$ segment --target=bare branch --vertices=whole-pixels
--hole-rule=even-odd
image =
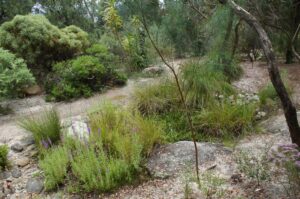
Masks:
[[[189,110],[180,84],[178,75],[177,75],[176,71],[167,60],[166,60],[156,44],[153,39],[148,28],[146,20],[144,15],[142,11],[141,13],[142,17],[142,23],[149,38],[151,42],[157,53],[163,62],[171,71],[174,77],[178,91],[180,95],[181,103],[183,104],[185,113],[186,115],[189,126],[191,132],[195,150],[195,166],[198,183],[200,181],[199,174],[199,166],[198,149],[196,139],[196,132],[192,121],[192,117]]]
[[[299,24],[295,33],[292,40],[292,50],[295,56],[298,60],[299,62],[300,60],[300,56],[296,50],[295,47],[295,42],[298,36],[300,29],[300,24]]]

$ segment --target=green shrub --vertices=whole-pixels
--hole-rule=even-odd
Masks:
[[[139,88],[136,88],[133,95],[133,106],[137,108],[142,114],[146,115],[164,113],[169,111],[175,105],[180,102],[177,89],[175,82],[169,79],[165,79],[155,83],[150,84]]]
[[[48,148],[55,144],[56,144],[60,141],[61,131],[60,119],[58,113],[53,109],[49,110],[46,110],[43,114],[36,117],[30,117],[23,120],[19,122],[19,125],[24,129],[31,133],[32,133],[33,136],[36,144],[41,148]]]
[[[133,177],[130,171],[130,165],[124,161],[124,160],[108,156],[104,153],[101,147],[95,152],[94,148],[83,146],[81,150],[77,150],[75,154],[76,154],[71,162],[72,172],[80,182],[81,186],[84,190],[88,192],[95,191],[110,191],[115,188],[127,182],[130,182]]]
[[[146,55],[145,49],[143,49],[145,44],[141,45],[140,43],[140,39],[141,39],[139,36],[130,34],[126,36],[122,43],[123,47],[125,50],[127,56],[128,62],[128,70],[131,71],[139,71],[143,69],[147,66],[148,62]]]
[[[212,70],[216,72],[219,72],[223,74],[229,81],[236,80],[242,75],[242,69],[234,59],[233,61],[231,56],[228,52],[218,51],[214,51],[210,53],[206,59],[203,65]]]
[[[143,158],[147,157],[156,143],[159,143],[162,139],[162,129],[156,122],[149,119],[144,119],[137,113],[127,111],[111,104],[103,104],[89,113],[90,127],[87,131],[89,132],[89,138],[81,140],[76,140],[68,136],[64,137],[63,145],[49,150],[45,150],[43,158],[40,162],[40,166],[44,172],[46,183],[45,185],[47,190],[51,190],[64,183],[68,186],[73,187],[72,191],[83,191],[90,192],[94,191],[103,192],[110,191],[126,183],[129,183],[136,179],[136,175],[141,169]]]
[[[74,59],[58,63],[54,65],[54,73],[48,76],[48,79],[46,85],[46,91],[49,95],[47,99],[59,101],[68,100],[73,98],[77,98],[82,96],[87,97],[91,96],[94,91],[101,91],[105,86],[110,85],[120,85],[125,84],[126,78],[109,67],[105,67],[104,65],[100,63],[97,57],[90,56],[84,55],[86,56],[80,56]]]
[[[142,150],[144,155],[148,155],[152,148],[155,144],[161,141],[163,133],[161,126],[156,122],[152,120],[142,118],[137,112],[133,113],[124,110],[110,104],[105,104],[98,109],[100,110],[90,114],[90,123],[92,132],[96,132],[101,131],[101,138],[103,141],[105,147],[107,147],[107,150],[114,152],[128,154],[132,154],[131,157],[134,157],[134,151],[138,150],[131,147],[129,142],[123,141],[127,139],[132,143],[138,141],[137,146],[140,145],[142,146]],[[119,143],[125,145],[128,143],[128,147],[123,147],[123,151],[117,149],[115,142]],[[136,140],[135,133],[138,136],[138,140]],[[129,160],[133,158],[129,158]]]
[[[234,104],[227,102],[222,102],[210,106],[204,109],[200,112],[194,116],[193,120],[196,127],[204,133],[210,136],[216,136],[220,137],[227,135],[237,136],[244,132],[244,131],[252,128],[255,120],[255,113],[257,106],[256,104]]]
[[[52,149],[45,153],[44,159],[39,162],[39,167],[43,170],[45,178],[45,186],[46,190],[51,190],[56,188],[64,182],[66,175],[67,177],[68,162],[69,164],[68,156],[68,152],[66,148],[64,147],[59,146]]]
[[[18,58],[13,54],[8,51],[1,48],[0,49],[0,99],[3,98],[14,97],[19,96],[22,92],[23,89],[33,84],[35,80],[31,73],[28,69],[23,59]]]
[[[260,90],[258,94],[260,101],[261,105],[266,106],[272,106],[276,105],[279,101],[279,98],[274,87],[271,83],[268,83],[267,85]],[[289,85],[289,84],[285,82],[285,85],[289,94],[293,93],[292,92],[292,89]]]
[[[225,76],[220,72],[212,70],[201,64],[197,62],[189,62],[183,66],[181,72],[182,85],[186,98],[188,104],[192,107],[201,107],[211,101],[214,100],[216,95],[223,95],[227,96],[233,94],[235,90],[231,86],[226,80]]]
[[[34,68],[39,67],[44,70],[50,70],[53,62],[64,60],[77,54],[82,53],[89,43],[88,40],[88,34],[74,26],[70,26],[63,29],[60,29],[50,23],[46,17],[42,15],[27,15],[25,16],[17,15],[13,20],[3,23],[0,29],[0,46],[9,50],[25,60],[30,68]]]
[[[1,170],[4,170],[8,165],[9,167],[8,155],[9,150],[7,145],[1,145],[0,148],[0,166]]]
[[[107,47],[105,45],[101,44],[93,44],[92,46],[85,50],[87,54],[98,58],[100,62],[106,64],[110,64],[108,65],[115,63],[118,58],[118,57],[111,53]]]

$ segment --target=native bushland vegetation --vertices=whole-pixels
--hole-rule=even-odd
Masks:
[[[21,126],[33,134],[35,138],[36,142],[40,142],[41,156],[39,164],[44,172],[46,190],[56,189],[61,185],[65,184],[71,192],[78,191],[84,191],[89,192],[94,191],[103,192],[110,191],[126,183],[130,183],[138,179],[138,174],[143,172],[143,163],[146,157],[148,157],[155,145],[163,143],[164,139],[164,134],[162,126],[157,121],[144,118],[136,112],[127,110],[109,103],[103,103],[89,112],[89,126],[86,130],[88,136],[81,139],[75,136],[81,132],[73,132],[73,135],[61,132],[60,121],[54,110],[45,113],[43,119],[35,120],[28,120],[21,122]]]
[[[125,98],[126,108],[102,102],[100,106],[92,107],[83,123],[85,129],[79,131],[73,126],[64,127],[59,109],[44,110],[42,114],[19,121],[21,127],[32,134],[39,151],[39,166],[43,171],[46,190],[51,191],[64,186],[68,192],[110,192],[127,183],[138,181],[141,175],[145,175],[144,168],[145,163],[155,147],[161,144],[185,140],[194,141],[196,153],[197,149],[196,141],[207,141],[228,144],[232,146],[242,137],[248,134],[257,132],[257,123],[270,112],[277,111],[281,103],[288,125],[295,152],[300,143],[300,128],[298,124],[295,102],[291,100],[292,89],[288,76],[280,73],[279,63],[295,63],[299,57],[300,4],[294,0],[281,1],[255,0],[222,0],[217,1],[197,0],[178,1],[174,0],[76,0],[50,1],[42,0],[37,3],[30,0],[25,0],[21,3],[15,0],[7,1],[0,0],[0,102],[10,99],[24,97],[28,94],[25,90],[33,86],[40,86],[46,100],[56,105],[59,100],[68,104],[72,101],[89,97],[113,87],[126,85],[127,78],[131,78],[125,95],[115,97]],[[262,166],[265,162],[241,153],[237,161],[240,165],[240,171],[259,184],[269,178],[266,171],[270,168]],[[267,62],[270,81],[259,90],[260,85],[249,85],[250,89],[238,88],[235,83],[245,74],[255,75],[260,62]],[[292,159],[282,166],[293,186],[297,188],[299,159]],[[145,77],[145,72],[163,69],[162,74]],[[212,186],[203,189],[209,197]],[[6,163],[0,165],[4,170]],[[258,164],[250,164],[253,160]]]
[[[1,88],[0,95],[0,99],[11,98],[17,97],[22,95],[22,90],[31,85],[35,83],[35,79],[30,71],[27,67],[27,66],[25,62],[22,58],[18,58],[12,53],[7,50],[0,48],[0,90]]]

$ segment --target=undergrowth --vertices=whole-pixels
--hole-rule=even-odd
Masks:
[[[29,117],[20,121],[19,124],[22,128],[29,132],[33,135],[35,142],[40,148],[48,148],[56,144],[60,141],[61,135],[61,130],[60,119],[57,111],[53,109],[49,109],[44,111],[43,114],[36,116]]]
[[[55,147],[50,150],[44,151],[44,156],[40,161],[40,165],[44,172],[47,190],[52,190],[63,184],[67,186],[69,191],[76,192],[84,191],[87,192],[106,192],[114,190],[124,184],[133,182],[138,176],[142,169],[143,160],[149,155],[155,145],[163,141],[163,131],[159,124],[155,121],[150,119],[144,119],[139,113],[126,110],[108,103],[105,103],[89,112],[89,126],[86,132],[89,132],[89,137],[85,139],[81,140],[68,136],[64,137],[62,145]]]

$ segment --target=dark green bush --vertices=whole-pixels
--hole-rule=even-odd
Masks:
[[[49,95],[48,96],[48,100],[55,100],[59,101],[68,100],[73,98],[77,98],[82,96],[87,97],[91,96],[93,92],[97,91],[101,91],[105,86],[116,85],[121,85],[125,83],[126,79],[127,78],[118,73],[110,67],[106,67],[101,63],[97,57],[84,55],[86,56],[80,56],[74,59],[66,61],[60,62],[54,65],[54,73],[48,76],[48,79],[46,85],[46,91]]]
[[[70,26],[63,29],[60,29],[50,23],[47,18],[42,15],[29,15],[23,16],[17,15],[13,20],[3,23],[0,29],[0,46],[9,50],[25,60],[30,68],[34,68],[38,67],[44,70],[51,70],[51,66],[53,62],[67,59],[73,57],[74,55],[82,53],[88,45],[88,34],[81,30],[81,29],[74,26]]]
[[[0,148],[0,166],[1,170],[3,170],[9,165],[8,156],[7,158],[9,150],[7,145],[1,145]]]
[[[109,64],[109,65],[115,63],[117,59],[118,61],[118,56],[112,54],[106,46],[102,44],[95,44],[93,45],[87,49],[86,48],[86,52],[87,54],[98,58],[100,62],[106,65]]]
[[[20,95],[21,94],[23,89],[33,84],[35,80],[31,73],[28,69],[23,59],[18,58],[13,54],[8,51],[1,48],[0,49],[0,101],[2,97],[3,98],[16,97]]]

